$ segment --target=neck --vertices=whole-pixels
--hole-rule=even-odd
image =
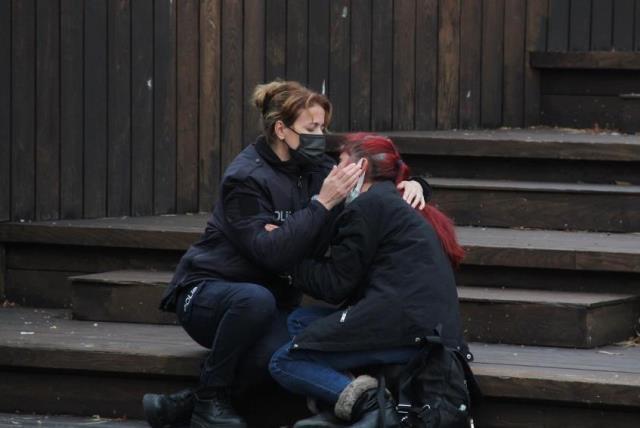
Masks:
[[[372,181],[368,181],[368,180],[364,182],[360,192],[363,193],[369,190],[369,188],[375,183]]]
[[[282,162],[287,161],[291,159],[289,148],[285,142],[280,140],[276,140],[269,143],[270,147]]]

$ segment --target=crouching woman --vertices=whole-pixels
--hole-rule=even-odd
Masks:
[[[293,392],[306,395],[333,407],[336,417],[355,426],[376,426],[381,411],[388,427],[399,426],[392,404],[383,409],[378,409],[375,395],[377,380],[369,376],[351,377],[347,371],[371,365],[407,363],[419,352],[422,338],[432,335],[435,327],[441,324],[443,341],[447,346],[469,353],[462,337],[458,300],[453,271],[462,259],[463,251],[456,241],[452,222],[435,208],[428,205],[420,211],[404,202],[395,185],[406,178],[409,172],[392,141],[385,137],[368,134],[356,134],[348,137],[341,154],[341,163],[361,162],[365,175],[348,199],[348,204],[336,223],[328,258],[305,260],[295,268],[294,283],[304,292],[318,299],[334,304],[340,304],[341,309],[308,307],[298,309],[289,316],[288,326],[292,341],[275,352],[270,363],[270,374],[283,386]],[[332,426],[326,419],[316,417],[296,423],[297,427]]]

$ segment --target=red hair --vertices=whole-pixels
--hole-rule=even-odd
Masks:
[[[373,181],[390,180],[397,184],[408,179],[411,170],[403,161],[395,145],[389,138],[375,134],[367,133],[354,133],[346,136],[344,144],[340,151],[348,154],[355,160],[366,158],[370,166],[366,173],[368,178]],[[459,266],[464,256],[464,250],[457,241],[454,224],[452,220],[434,206],[428,204],[420,211],[423,217],[431,224],[442,244],[444,250],[454,268]]]

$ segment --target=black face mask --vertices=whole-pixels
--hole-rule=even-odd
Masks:
[[[288,128],[299,136],[300,144],[296,150],[290,149],[292,159],[299,165],[317,165],[322,161],[326,148],[326,138],[324,134],[301,134],[290,128]]]

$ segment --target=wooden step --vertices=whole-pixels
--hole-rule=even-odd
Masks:
[[[58,416],[31,414],[10,413],[0,414],[0,427],[14,427],[75,428],[85,428],[88,426],[97,426],[100,428],[149,428],[147,421],[136,420],[116,419],[103,418],[98,415],[92,415],[92,417],[64,416]]]
[[[458,287],[465,337],[470,341],[568,347],[594,347],[621,341],[633,335],[640,315],[640,296],[590,293],[472,287]],[[167,324],[176,324],[175,315],[161,312],[157,308],[164,288],[171,279],[172,272],[117,271],[73,277],[73,318],[81,320]]]
[[[8,299],[25,306],[58,307],[71,307],[71,291],[67,277],[122,269],[163,270],[172,271],[188,246],[199,238],[206,222],[207,215],[184,215],[186,216],[126,218],[58,222],[10,223],[0,224],[0,245],[4,245],[7,274],[5,287]],[[468,251],[458,275],[458,284],[464,285],[503,286],[525,288],[546,287],[550,289],[640,294],[640,235],[538,230],[517,230],[496,228],[458,227],[458,238]],[[172,239],[163,239],[162,233],[154,234],[154,230],[171,234]]]
[[[531,52],[530,57],[531,67],[545,69],[577,69],[616,70],[640,70],[640,52],[600,51],[594,51],[590,52]]]
[[[536,182],[443,178],[429,178],[434,190],[434,201],[444,212],[453,217],[457,225],[487,226],[494,227],[516,227],[564,230],[581,230],[611,232],[640,232],[640,186]]]
[[[460,299],[465,337],[470,341],[587,348],[618,342],[632,336],[640,314],[640,297],[634,295],[589,293],[471,287],[459,287],[458,292]],[[137,322],[161,324],[176,324],[175,315],[159,311],[157,307],[165,287],[171,279],[172,272],[117,271],[73,277],[73,318],[83,320],[122,322]]]
[[[461,304],[461,312],[465,336],[469,341],[546,346],[592,348],[622,341],[634,336],[640,317],[640,296],[629,295],[532,290],[471,287],[459,287],[458,292]]]
[[[640,185],[640,135],[622,135],[612,132],[599,132],[561,128],[540,128],[484,130],[420,131],[399,131],[387,132],[399,148],[406,163],[410,166],[413,173],[438,177],[530,181],[613,184],[624,182]]]
[[[142,271],[113,271],[101,273],[71,277],[72,289],[72,306],[73,318],[81,320],[130,322],[166,324],[177,324],[176,314],[162,312],[158,308],[162,294],[172,277],[172,272]]]
[[[3,380],[0,384],[0,412],[16,411],[58,414],[92,415],[99,414],[103,417],[125,416],[132,418],[141,417],[140,398],[145,391],[167,391],[195,382],[204,350],[194,343],[178,326],[117,323],[98,323],[66,319],[63,312],[48,310],[0,309],[0,364]],[[558,417],[558,422],[566,423],[596,413],[616,427],[635,426],[640,415],[640,348],[613,346],[592,350],[531,347],[472,343],[471,347],[476,359],[472,366],[485,396],[487,405],[476,426],[487,426],[482,418],[495,418],[494,406],[508,406],[517,401],[521,413],[531,418],[543,406]],[[287,403],[287,409],[305,405],[302,400]],[[256,401],[268,400],[269,396],[263,396]],[[282,410],[282,400],[276,408]]]

